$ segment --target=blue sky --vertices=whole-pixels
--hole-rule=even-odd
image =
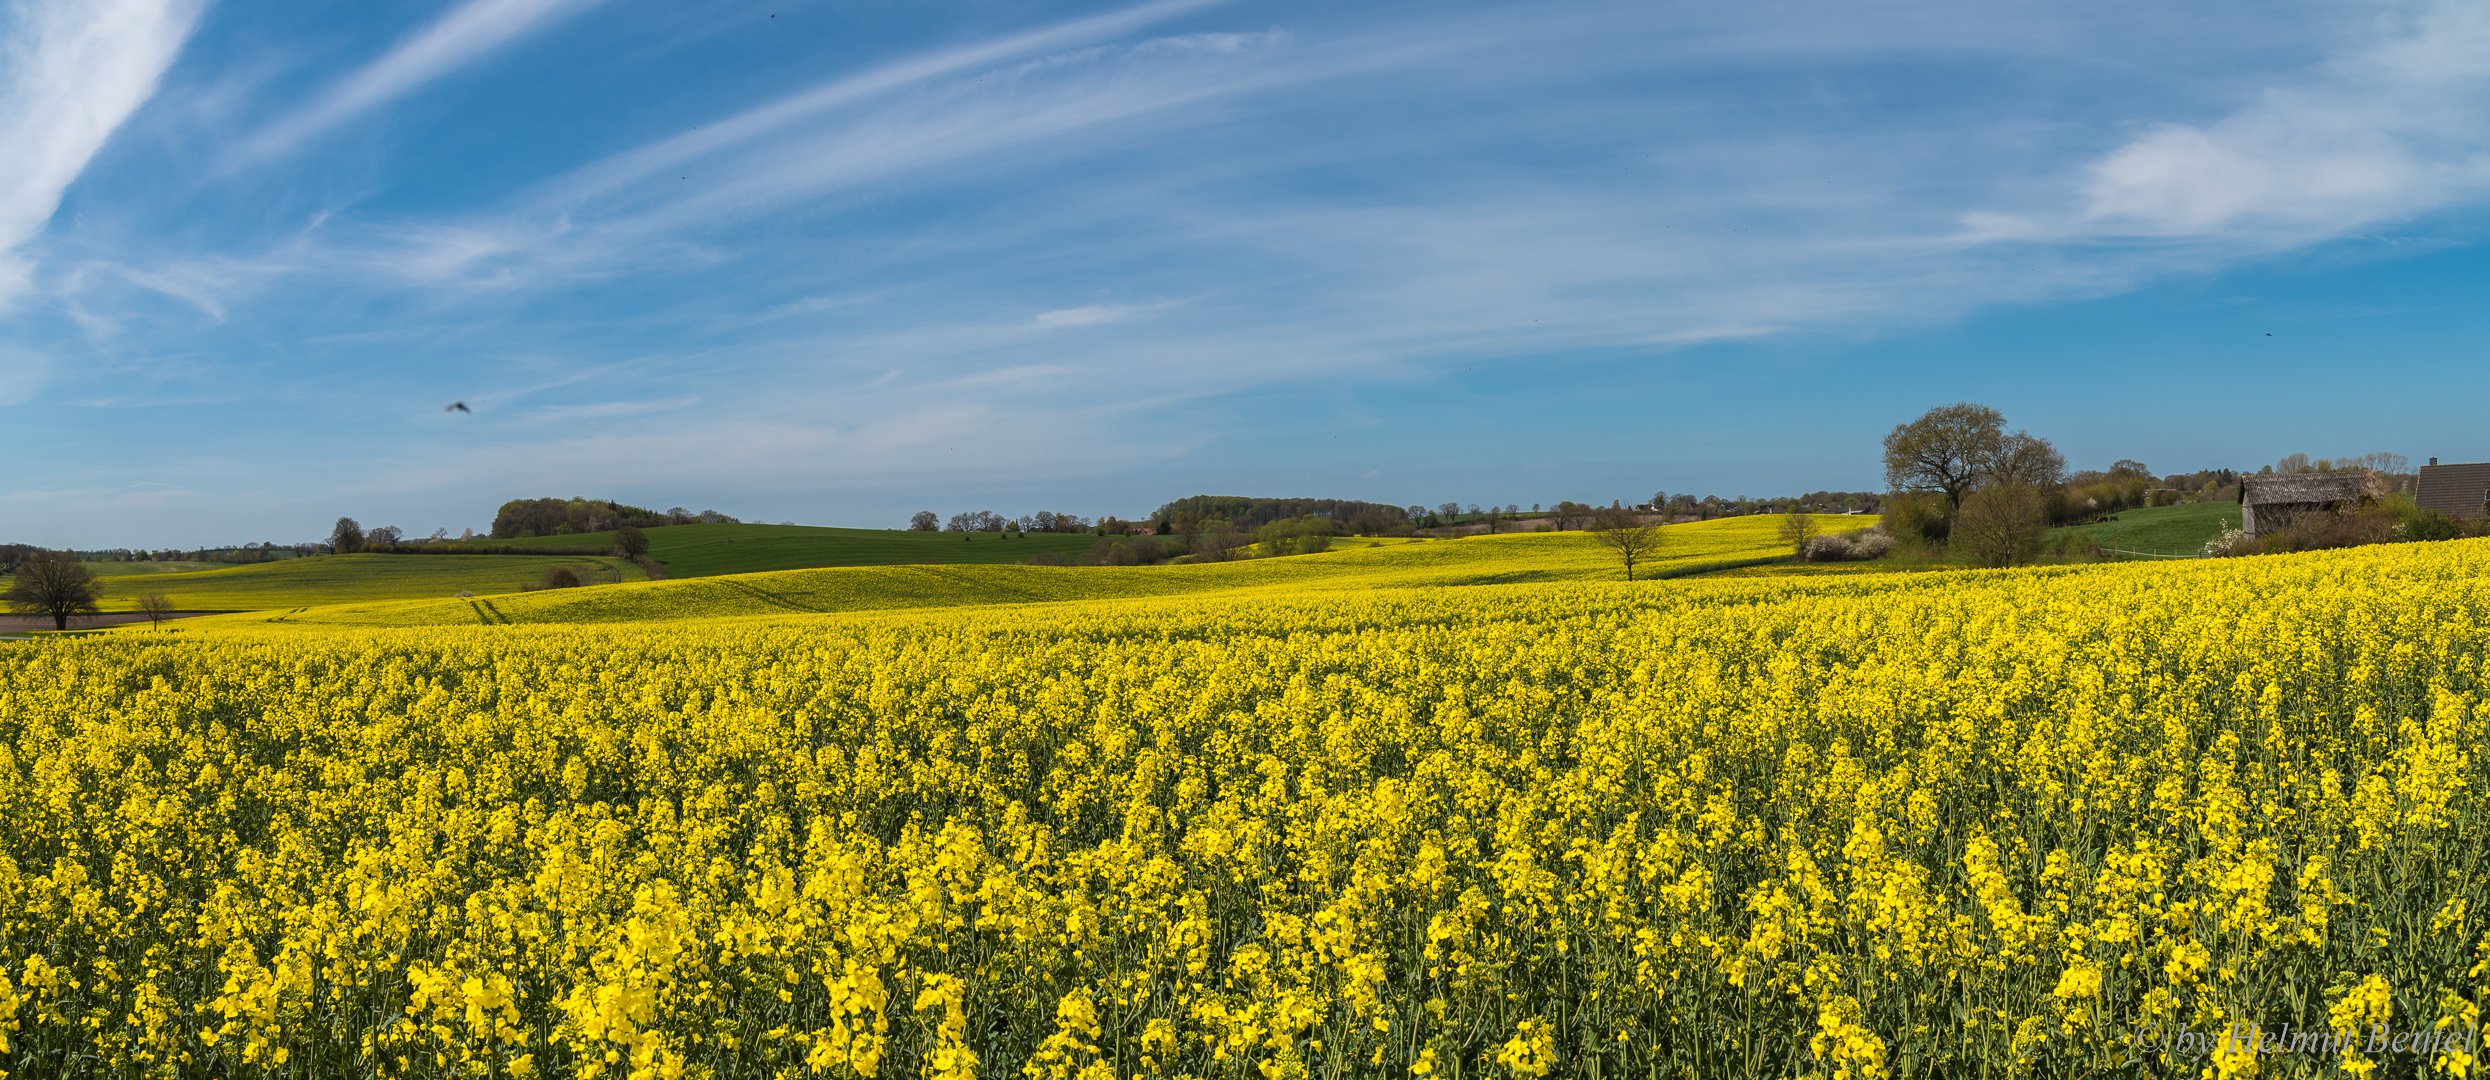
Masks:
[[[574,494],[724,510],[753,520],[896,526],[915,508],[1134,514],[1194,492],[1490,503],[1878,487],[1877,439],[1927,406],[1968,397],[2057,442],[2079,468],[2135,456],[2160,469],[2258,465],[2290,452],[2488,459],[2490,6],[2475,2],[1356,3],[661,3],[525,0],[287,6],[173,0],[0,0],[0,538],[59,545],[178,545],[315,538],[340,513],[414,532],[484,526],[506,498]]]

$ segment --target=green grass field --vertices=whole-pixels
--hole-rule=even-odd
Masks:
[[[1427,588],[1621,579],[1619,562],[1586,532],[1518,534],[1370,544],[1357,537],[1325,553],[1222,563],[1132,567],[1053,567],[1018,565],[915,565],[838,567],[675,579],[638,585],[452,600],[364,603],[208,620],[208,625],[268,620],[305,623],[414,626],[465,623],[604,623],[728,616],[766,616],[1153,597],[1223,593],[1248,606],[1260,599],[1320,591]],[[1639,577],[1656,579],[1787,556],[1776,516],[1757,516],[1669,526],[1657,556],[1639,569]],[[1827,515],[1820,525],[1857,527],[1874,521]]]
[[[938,563],[994,564],[1025,562],[1042,551],[1077,555],[1100,539],[1092,534],[1031,534],[1014,540],[987,533],[968,534],[787,525],[740,524],[668,526],[644,530],[650,544],[650,557],[664,564],[669,577],[700,577],[727,574],[830,567]],[[612,548],[612,532],[471,542],[477,546],[507,545],[519,548]]]
[[[2240,506],[2229,502],[2206,502],[2127,510],[2118,514],[2114,520],[2053,531],[2078,533],[2106,548],[2175,553],[2198,550],[2227,526],[2236,526],[2240,520]]]
[[[301,557],[270,563],[137,575],[106,576],[101,582],[99,606],[106,611],[133,611],[141,594],[162,592],[179,610],[251,611],[379,601],[453,597],[462,591],[484,594],[514,593],[537,584],[550,566],[569,565],[589,584],[647,580],[645,573],[629,562],[613,558],[498,555],[360,555]]]
[[[199,561],[145,561],[137,562],[115,561],[90,561],[86,563],[91,573],[100,578],[136,577],[152,575],[230,569],[237,564]]]

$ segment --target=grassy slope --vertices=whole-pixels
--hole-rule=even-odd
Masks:
[[[1033,534],[1014,540],[991,534],[934,533],[810,526],[745,524],[668,526],[645,530],[652,558],[665,564],[669,577],[692,577],[808,568],[928,563],[1020,563],[1041,552],[1079,553],[1099,540],[1092,534]],[[553,548],[585,547],[611,549],[612,532],[473,542],[478,545]]]
[[[261,610],[452,596],[463,590],[480,594],[517,592],[537,583],[549,567],[565,564],[579,570],[584,581],[645,581],[645,573],[626,561],[602,557],[394,555],[360,555],[310,557],[201,571],[164,573],[103,581],[100,606],[106,611],[133,610],[138,596],[152,592],[165,594],[178,608],[189,610]]]
[[[2063,530],[2082,534],[2102,546],[2133,550],[2174,552],[2198,548],[2219,533],[2226,524],[2237,526],[2240,520],[2240,507],[2233,502],[2207,502],[2128,510],[2117,515],[2117,519]]]
[[[1455,586],[1616,579],[1621,575],[1614,555],[1583,533],[1484,536],[1341,549],[1314,555],[1226,563],[1148,567],[1048,567],[1005,565],[851,567],[670,580],[629,587],[574,590],[488,598],[336,607],[283,616],[288,621],[365,625],[419,625],[484,622],[621,622],[735,615],[771,615],[1225,593],[1249,603],[1254,593]],[[1645,571],[1660,575],[1713,564],[1777,557],[1786,550],[1777,537],[1778,517],[1758,516],[1670,526],[1660,555]],[[1826,526],[1862,524],[1857,517],[1827,517]]]
[[[94,575],[100,578],[129,577],[228,569],[237,564],[196,561],[124,561],[102,562],[89,561],[85,564]]]

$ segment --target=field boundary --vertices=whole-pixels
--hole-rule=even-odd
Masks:
[[[1753,557],[1694,564],[1663,569],[1644,575],[1636,580],[1669,580],[1711,573],[1767,565],[1795,562],[1795,555],[1775,555],[1764,557]]]
[[[2202,550],[2174,552],[2165,552],[2157,549],[2152,551],[2106,547],[2101,547],[2102,554],[2125,556],[2135,558],[2173,559],[2199,559],[2208,557]]]

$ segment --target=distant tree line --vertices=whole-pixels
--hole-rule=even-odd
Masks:
[[[490,534],[493,539],[568,535],[605,532],[628,526],[642,529],[685,524],[737,524],[739,519],[712,510],[690,511],[677,507],[659,511],[617,503],[610,500],[541,498],[513,500],[502,505],[495,515]]]
[[[1337,533],[1356,535],[1391,535],[1412,528],[1411,515],[1404,507],[1356,500],[1313,498],[1265,498],[1234,496],[1196,495],[1165,503],[1150,515],[1151,531],[1161,535],[1197,530],[1201,523],[1221,520],[1240,530],[1257,530],[1275,521],[1316,516],[1329,520]]]
[[[954,514],[946,521],[930,510],[916,512],[910,520],[910,531],[973,533],[980,532],[1055,533],[1060,534],[1090,532],[1109,522],[1121,524],[1117,519],[1110,517],[1094,522],[1080,515],[1043,510],[1015,518],[984,510]]]
[[[191,549],[136,549],[124,548],[84,550],[77,553],[82,560],[98,562],[122,562],[181,561],[229,564],[258,564],[320,554],[328,550],[325,543],[307,542],[288,544],[269,541],[236,546],[206,547]],[[0,573],[5,573],[6,556],[0,553]]]
[[[1222,562],[1253,558],[1319,553],[1329,549],[1338,530],[1330,518],[1317,514],[1268,521],[1251,533],[1224,519],[1185,518],[1192,531],[1161,535],[1138,535],[1127,532],[1108,533],[1082,553],[1042,552],[1027,560],[1033,564],[1111,566],[1155,565],[1170,562]]]

